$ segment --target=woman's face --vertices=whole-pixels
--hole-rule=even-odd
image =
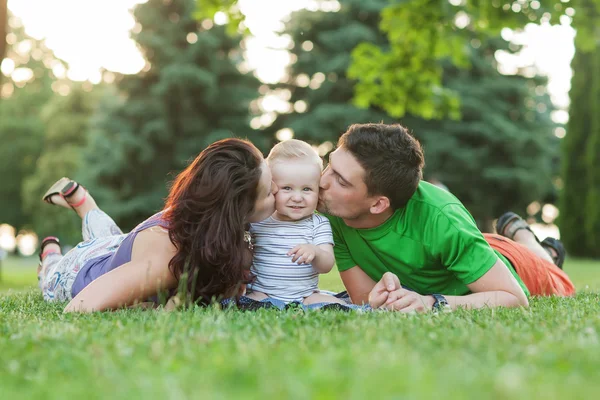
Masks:
[[[275,200],[274,196],[278,190],[277,186],[273,182],[270,170],[263,160],[261,167],[262,172],[258,187],[258,195],[255,203],[254,212],[249,216],[248,221],[252,223],[259,222],[267,218],[275,212]]]

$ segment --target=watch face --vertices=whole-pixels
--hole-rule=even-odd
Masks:
[[[433,309],[437,311],[451,311],[451,308],[448,303],[445,297],[441,295],[433,295],[435,302],[433,306]]]

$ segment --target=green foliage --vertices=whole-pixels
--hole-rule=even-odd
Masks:
[[[34,171],[36,160],[41,151],[41,142],[43,135],[43,126],[39,120],[18,120],[4,117],[0,114],[0,167],[0,174],[3,178],[0,187],[0,196],[2,200],[2,206],[0,210],[0,221],[15,226],[18,230],[31,222],[23,210],[22,205],[21,187],[24,179]]]
[[[298,60],[289,67],[287,80],[275,86],[275,91],[284,94],[288,91],[291,104],[302,101],[307,104],[307,111],[280,115],[274,124],[275,129],[286,127],[293,129],[295,137],[317,145],[327,141],[335,144],[340,134],[351,124],[382,121],[393,122],[392,118],[377,108],[363,109],[351,104],[354,81],[348,78],[346,73],[350,60],[350,51],[361,42],[371,42],[384,46],[386,42],[385,37],[378,31],[379,13],[388,4],[388,0],[346,0],[341,2],[341,10],[337,12],[313,12],[306,10],[295,12],[286,25],[285,33],[291,36],[294,44],[290,51]],[[307,52],[303,46],[313,48]]]
[[[594,111],[591,117],[588,143],[586,147],[587,181],[587,186],[588,190],[585,210],[587,214],[584,225],[586,236],[586,245],[589,250],[585,255],[600,258],[600,166],[598,165],[600,160],[600,115],[597,110],[600,110],[600,78],[597,73],[600,69],[600,46],[598,46],[595,52],[591,53],[590,71],[594,71],[589,82],[589,100],[590,108]]]
[[[3,205],[0,209],[0,222],[10,224],[19,229],[31,224],[31,218],[23,209],[22,187],[24,179],[33,173],[37,159],[42,149],[42,140],[44,133],[44,126],[39,116],[40,110],[47,101],[53,97],[52,84],[57,81],[50,68],[61,63],[45,45],[43,41],[34,39],[26,35],[19,20],[11,16],[10,36],[10,42],[6,56],[14,65],[15,72],[4,79],[1,87],[2,97],[0,101],[0,174],[3,180],[0,190]],[[23,79],[24,75],[19,76],[16,71],[30,74],[28,79]]]
[[[7,0],[0,0],[0,64],[1,64],[6,52],[7,46],[6,38],[8,23],[8,13]],[[2,83],[4,75],[0,74],[0,84]]]
[[[595,39],[594,32],[596,21],[588,16],[589,11],[600,6],[600,0],[574,0],[565,4],[562,0],[534,1],[490,0],[465,0],[455,6],[446,0],[405,0],[393,2],[382,12],[381,29],[387,36],[390,47],[383,49],[372,43],[362,43],[353,52],[353,61],[348,71],[349,75],[358,81],[355,87],[355,103],[361,107],[378,106],[397,118],[409,113],[428,119],[449,116],[456,119],[458,111],[458,94],[442,84],[443,71],[439,66],[440,60],[448,60],[457,67],[466,67],[468,63],[468,46],[464,46],[475,33],[482,41],[486,36],[497,36],[502,28],[523,28],[527,23],[544,21],[556,24],[569,7],[575,7],[576,19],[580,17],[578,43],[589,48]]]
[[[216,140],[232,136],[253,136],[249,126],[249,102],[256,97],[259,81],[251,74],[242,74],[237,68],[242,59],[239,38],[227,35],[224,27],[208,24],[203,27],[193,18],[197,3],[192,0],[151,0],[134,8],[134,16],[142,30],[132,35],[147,61],[147,67],[137,75],[120,77],[117,83],[118,93],[103,100],[91,127],[88,149],[85,153],[86,168],[82,172],[80,178],[98,198],[100,205],[126,230],[160,209],[167,194],[166,180],[172,180],[179,171],[206,146]]]
[[[425,178],[435,178],[441,180],[464,203],[483,229],[491,231],[490,221],[508,210],[514,210],[524,214],[528,204],[536,200],[552,199],[553,193],[552,177],[558,173],[553,164],[558,155],[559,140],[552,134],[555,126],[550,117],[553,106],[546,92],[544,79],[502,75],[497,70],[494,53],[499,50],[510,51],[506,42],[499,38],[486,40],[477,48],[470,48],[470,69],[455,68],[451,63],[446,63],[444,69],[444,85],[459,95],[461,102],[461,119],[457,121],[451,119],[429,120],[408,116],[403,119],[424,145],[426,157]]]
[[[64,176],[76,177],[82,165],[82,151],[87,142],[86,135],[90,118],[96,106],[98,93],[90,92],[80,85],[73,83],[70,93],[66,96],[56,96],[44,107],[42,118],[45,128],[45,135],[43,139],[43,149],[40,156],[37,160],[35,170],[25,181],[23,187],[23,207],[31,217],[38,236],[57,236],[61,239],[61,243],[74,245],[81,241],[81,222],[74,212],[70,216],[65,209],[58,207],[51,207],[41,202],[41,196],[55,181]],[[96,88],[96,92],[102,89]]]
[[[227,17],[227,32],[232,35],[236,35],[241,31],[246,31],[243,22],[245,18],[240,9],[237,0],[197,0],[198,6],[193,16],[198,20],[213,19],[217,12],[223,12]]]
[[[563,141],[563,160],[562,177],[564,185],[561,195],[561,214],[560,219],[561,237],[570,253],[577,256],[600,257],[600,186],[600,170],[598,166],[598,154],[600,154],[600,117],[597,112],[600,106],[600,79],[597,75],[600,65],[600,46],[589,48],[580,40],[576,40],[580,45],[572,62],[572,68],[574,72],[570,94],[571,100],[568,133]],[[597,20],[600,15],[600,8],[593,9],[594,1],[583,1],[587,14],[576,20],[579,27],[585,21]],[[578,30],[578,39],[582,33]]]
[[[532,201],[541,199],[553,190],[551,180],[554,172],[552,163],[557,153],[558,139],[554,136],[550,113],[553,108],[541,78],[529,79],[519,76],[506,76],[498,73],[494,53],[497,49],[512,52],[502,39],[487,39],[482,43],[472,37],[466,45],[466,68],[459,68],[448,60],[436,64],[444,71],[442,84],[460,98],[459,119],[447,117],[440,120],[431,120],[408,114],[400,121],[408,126],[425,147],[426,161],[425,177],[441,179],[466,205],[483,228],[489,230],[487,223],[508,209],[523,210]],[[291,52],[298,58],[288,71],[289,79],[275,89],[280,91],[289,90],[292,103],[303,101],[308,105],[306,113],[282,114],[275,123],[277,129],[285,126],[293,129],[295,137],[316,144],[328,141],[334,143],[346,127],[353,123],[380,122],[396,122],[393,118],[376,107],[361,109],[350,103],[355,80],[349,79],[345,73],[350,62],[349,50],[362,42],[372,43],[382,49],[388,48],[387,39],[378,29],[380,11],[389,4],[386,0],[376,1],[343,0],[340,11],[335,13],[301,11],[292,15],[285,31],[295,41]],[[306,75],[311,82],[318,81],[319,74],[325,78],[319,87],[303,85],[301,77]]]

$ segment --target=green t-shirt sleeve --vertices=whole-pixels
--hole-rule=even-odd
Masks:
[[[497,262],[498,258],[477,227],[472,217],[461,204],[449,204],[442,209],[432,221],[428,231],[430,237],[428,241],[432,250],[433,256],[439,259],[444,266],[456,276],[458,280],[467,285],[472,283],[482,277]]]
[[[341,229],[338,222],[330,219],[331,226],[333,235],[334,245],[334,254],[337,267],[339,272],[345,271],[357,265],[357,263],[353,260],[351,256],[347,245],[342,234]]]

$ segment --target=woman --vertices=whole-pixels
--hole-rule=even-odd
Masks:
[[[249,223],[263,220],[274,212],[274,195],[276,188],[261,153],[250,142],[237,139],[225,139],[209,146],[177,177],[170,191],[164,209],[139,225],[125,236],[111,218],[99,209],[94,200],[81,185],[64,177],[52,186],[44,196],[46,202],[74,209],[83,221],[83,242],[63,256],[57,239],[52,237],[44,239],[41,244],[39,279],[45,300],[71,300],[64,312],[91,312],[130,306],[162,293],[183,289],[187,297],[193,301],[210,302],[213,298],[234,296],[242,291],[252,259],[251,244],[246,229]]]

